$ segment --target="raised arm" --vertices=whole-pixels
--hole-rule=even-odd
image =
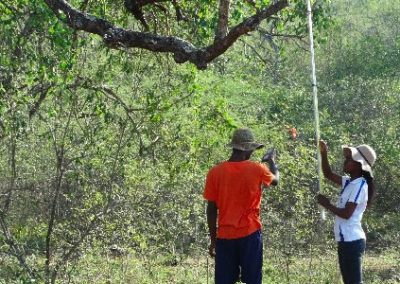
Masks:
[[[342,177],[336,173],[332,172],[328,159],[328,154],[327,156],[328,148],[326,142],[320,139],[319,144],[319,145],[321,156],[322,167],[322,171],[325,177],[326,178],[336,184],[340,186],[342,185]]]

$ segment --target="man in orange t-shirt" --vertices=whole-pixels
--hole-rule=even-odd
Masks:
[[[230,159],[215,166],[208,173],[203,197],[208,201],[207,210],[207,219],[211,242],[209,248],[210,255],[215,257],[215,284],[234,284],[238,279],[247,284],[262,284],[262,246],[260,212],[262,186],[278,185],[279,173],[275,161],[275,151],[271,150],[264,157],[262,161],[268,163],[269,168],[263,164],[255,162],[249,160],[254,150],[262,148],[263,144],[255,142],[252,132],[248,129],[238,129],[234,132],[231,143],[227,145],[233,149]]]

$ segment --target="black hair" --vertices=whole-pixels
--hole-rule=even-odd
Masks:
[[[368,186],[368,200],[367,207],[370,207],[374,198],[375,198],[376,193],[374,180],[370,173],[371,172],[363,171],[362,172],[362,176],[366,179]]]

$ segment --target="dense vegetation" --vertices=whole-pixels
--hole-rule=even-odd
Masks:
[[[314,130],[310,85],[308,44],[305,32],[305,4],[297,0],[275,20],[262,22],[256,31],[244,36],[202,71],[190,63],[177,64],[171,55],[141,49],[109,48],[95,35],[73,30],[56,18],[45,2],[34,0],[0,0],[0,283],[43,283],[206,283],[208,269],[211,282],[212,262],[205,256],[208,241],[202,194],[205,173],[212,165],[227,158],[230,150],[224,147],[235,127],[246,126],[252,128],[260,140],[278,149],[282,180],[280,186],[264,193],[263,210],[266,283],[334,283],[338,281],[331,216],[322,224],[314,198],[317,178],[316,173]],[[400,3],[384,0],[320,1],[315,6],[316,41],[321,128],[322,138],[328,141],[333,167],[341,173],[341,145],[368,143],[376,149],[378,156],[375,171],[378,195],[374,205],[364,218],[368,241],[365,275],[367,283],[396,283],[400,282],[399,243],[400,178],[397,169],[400,158],[400,81]],[[168,34],[175,33],[202,47],[212,40],[217,20],[212,8],[217,1],[204,1],[199,12],[190,1],[180,1],[183,13],[197,17],[179,25],[169,21],[160,8],[145,8],[151,20],[148,28]],[[72,1],[76,6],[121,25],[147,30],[117,7],[116,1]],[[232,1],[234,16],[231,25],[237,24],[256,8],[248,5],[251,1]],[[322,190],[334,198],[337,189],[324,182]],[[298,130],[298,138],[293,140],[289,132],[293,126]],[[270,1],[253,1],[261,8]],[[262,153],[256,153],[253,159],[259,159]]]

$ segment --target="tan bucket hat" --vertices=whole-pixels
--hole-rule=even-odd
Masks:
[[[231,142],[225,146],[235,149],[243,151],[252,151],[264,147],[264,144],[259,143],[255,141],[253,134],[251,130],[246,128],[239,128],[234,131]]]
[[[368,145],[363,144],[356,147],[351,147],[346,145],[342,146],[342,149],[348,149],[351,151],[352,157],[353,160],[361,163],[362,169],[362,170],[370,173],[371,177],[373,177],[372,168],[376,160],[377,156],[373,148]]]

